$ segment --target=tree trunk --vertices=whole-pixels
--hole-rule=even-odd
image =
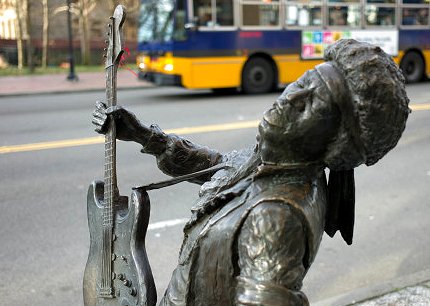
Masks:
[[[33,52],[32,44],[31,31],[30,8],[30,5],[29,0],[24,0],[23,3],[23,9],[25,16],[25,25],[24,36],[26,48],[27,62],[27,66],[32,74],[33,71],[34,73]]]
[[[109,3],[109,8],[113,13],[113,11],[117,5],[121,3],[122,4],[126,7],[127,11],[127,13],[131,13],[136,11],[139,7],[140,5],[140,1],[136,0],[121,1],[115,0],[111,0],[107,3]]]
[[[21,2],[20,0],[16,0],[15,5],[15,10],[17,15],[16,24],[16,31],[17,45],[18,65],[18,69],[22,69],[24,64],[24,54],[23,45],[22,30],[23,24],[22,19]]]
[[[90,65],[91,61],[90,46],[90,44],[89,25],[90,21],[88,17],[88,12],[84,12],[83,19],[83,26],[84,46],[84,65]]]
[[[81,59],[81,63],[84,65],[90,65],[90,50],[89,25],[90,21],[88,16],[90,11],[88,9],[89,5],[88,0],[80,0],[79,7],[79,26],[81,35],[80,36]]]
[[[46,69],[48,62],[48,52],[49,32],[49,15],[48,0],[42,0],[43,10],[43,35],[42,40],[43,40],[42,61],[42,67]]]
[[[113,11],[117,5],[118,1],[116,0],[111,0],[107,3],[109,3],[109,8],[112,13]]]

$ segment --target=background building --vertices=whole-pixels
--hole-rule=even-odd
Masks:
[[[34,65],[41,65],[43,58],[44,43],[47,47],[47,65],[58,65],[68,60],[67,0],[0,0],[0,53],[12,65],[18,64],[19,58],[19,41],[23,42],[24,63],[28,55],[33,54]],[[102,53],[104,46],[108,19],[117,3],[125,4],[127,10],[127,19],[123,29],[126,47],[130,50],[133,56],[136,46],[137,18],[140,1],[136,0],[121,1],[109,0],[73,0],[72,5],[72,25],[74,40],[74,55],[77,63],[98,64],[103,62]],[[28,48],[32,49],[29,53]]]

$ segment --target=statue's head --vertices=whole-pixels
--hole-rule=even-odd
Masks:
[[[326,62],[308,71],[295,82],[290,84],[276,101],[273,107],[266,112],[259,126],[258,142],[262,160],[268,163],[304,163],[315,162],[326,166],[333,170],[342,170],[351,169],[361,164],[371,165],[375,163],[396,145],[405,127],[407,117],[410,111],[408,107],[409,100],[406,95],[403,75],[390,56],[385,53],[379,47],[349,39],[339,41],[327,48],[325,55]]]

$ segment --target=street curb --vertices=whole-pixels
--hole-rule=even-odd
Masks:
[[[97,88],[92,88],[78,89],[70,90],[66,89],[62,89],[46,91],[40,91],[36,92],[28,91],[12,93],[0,93],[0,98],[9,97],[18,97],[22,96],[39,95],[61,94],[74,93],[81,93],[90,92],[103,91],[106,89],[104,88],[101,87]],[[150,85],[145,85],[141,86],[123,87],[118,88],[118,91],[131,90],[145,89],[149,89],[156,88],[156,86]]]
[[[313,306],[342,306],[351,305],[359,302],[363,302],[406,287],[414,286],[419,284],[430,280],[430,268],[416,273],[393,279],[387,281],[382,283],[370,286],[357,289],[353,291],[342,294],[320,301],[310,304]]]

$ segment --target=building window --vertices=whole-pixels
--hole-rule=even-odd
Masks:
[[[0,38],[5,39],[16,39],[16,34],[15,25],[17,21],[17,16],[14,9],[12,8],[7,8],[3,10],[0,10]]]

